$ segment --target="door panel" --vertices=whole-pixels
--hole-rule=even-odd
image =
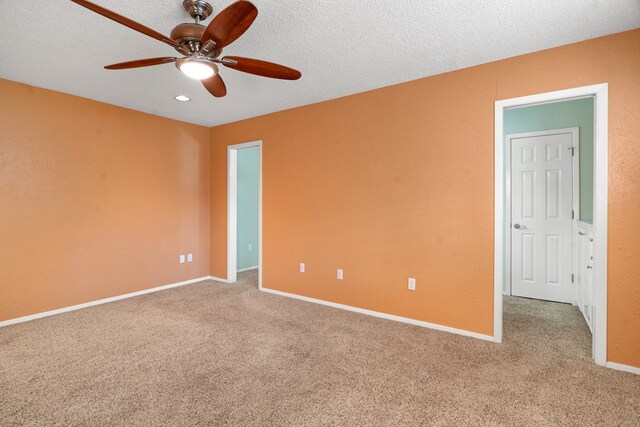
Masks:
[[[511,147],[511,219],[512,223],[511,236],[511,251],[512,295],[562,302],[573,302],[574,298],[571,281],[572,265],[572,221],[573,197],[572,193],[573,167],[572,157],[573,133],[567,130],[510,137]]]
[[[560,219],[561,199],[561,190],[560,186],[561,178],[561,171],[557,170],[546,170],[546,219]]]
[[[547,242],[546,253],[546,280],[547,284],[560,285],[560,265],[559,261],[561,257],[560,255],[561,245],[560,235],[547,235],[546,238]]]
[[[521,251],[522,257],[521,280],[524,282],[535,283],[535,258],[534,260],[535,252],[535,236],[531,234],[522,233],[522,247]]]
[[[522,174],[521,191],[522,203],[522,207],[521,214],[522,218],[532,219],[536,216],[534,215],[535,207],[535,199],[534,195],[535,191],[535,171],[523,171]]]

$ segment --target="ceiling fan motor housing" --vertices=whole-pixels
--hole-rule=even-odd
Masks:
[[[200,51],[202,46],[201,38],[206,28],[199,23],[210,16],[213,10],[211,5],[205,1],[201,0],[184,0],[182,5],[195,21],[195,23],[183,23],[176,26],[170,33],[170,37],[178,43],[179,47],[177,50],[184,54],[192,54]],[[220,55],[221,50],[212,49],[203,54],[207,57],[214,58]]]
[[[170,34],[171,39],[175,40],[180,47],[177,50],[184,53],[185,47],[190,52],[198,52],[201,47],[201,36],[205,30],[205,26],[195,23],[182,23],[173,28]],[[214,58],[218,56],[222,50],[213,50],[208,52],[206,56]]]
[[[204,31],[205,27],[202,25],[194,23],[182,23],[173,28],[169,36],[179,44],[184,42],[195,41],[199,42]]]

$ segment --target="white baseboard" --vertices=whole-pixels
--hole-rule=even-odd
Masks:
[[[273,294],[344,310],[427,328],[461,335],[483,340],[495,342],[494,337],[486,335],[427,322],[369,310],[303,296],[266,288],[260,288],[262,292]],[[225,283],[229,283],[228,280],[212,276],[207,276],[193,279],[125,294],[49,311],[21,317],[0,322],[0,327],[12,325],[85,308],[165,290],[199,282],[209,280]],[[629,373],[640,375],[640,367],[636,367],[612,362],[607,362],[605,367]]]
[[[203,281],[210,279],[217,280],[208,276],[198,278],[162,286],[157,287],[134,292],[117,296],[102,299],[80,304],[40,313],[7,320],[0,322],[0,327],[12,325],[38,319],[63,313],[103,304],[129,298],[177,287]]]
[[[376,317],[405,323],[426,328],[447,332],[493,342],[496,342],[493,336],[486,335],[436,324],[389,314],[374,311],[322,300],[298,295],[271,289],[262,288],[261,291],[277,295],[300,300],[349,311]]]
[[[239,273],[252,270],[258,269],[259,267],[260,266],[256,265],[254,266],[253,266],[237,270],[237,273]]]
[[[606,367],[613,369],[630,373],[638,375],[640,375],[640,367],[635,367],[627,365],[615,363],[613,362],[606,362]]]

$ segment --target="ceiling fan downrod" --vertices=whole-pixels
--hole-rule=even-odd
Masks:
[[[183,6],[185,9],[195,21],[197,25],[202,21],[206,20],[210,16],[213,11],[212,6],[207,2],[203,0],[183,0]]]

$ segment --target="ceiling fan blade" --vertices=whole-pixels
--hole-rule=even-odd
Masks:
[[[201,42],[204,43],[209,40],[213,40],[216,44],[216,49],[221,49],[230,44],[241,36],[251,25],[259,13],[256,7],[248,1],[240,0],[232,4],[226,8],[215,17],[207,27],[201,37]]]
[[[108,65],[104,67],[105,69],[112,70],[128,69],[133,68],[145,67],[164,64],[167,63],[172,63],[176,61],[176,58],[170,57],[159,57],[157,58],[152,58],[137,60],[130,61]]]
[[[175,48],[178,46],[177,42],[166,36],[137,22],[109,10],[86,0],[70,0],[103,16],[137,31],[167,44]]]
[[[218,97],[223,97],[227,94],[227,90],[224,82],[219,74],[217,74],[212,77],[202,80],[204,86],[213,96]]]
[[[301,73],[294,69],[277,64],[259,60],[247,58],[231,56],[227,56],[222,59],[222,64],[228,67],[244,72],[261,76],[279,79],[292,80],[296,80],[301,77]]]

